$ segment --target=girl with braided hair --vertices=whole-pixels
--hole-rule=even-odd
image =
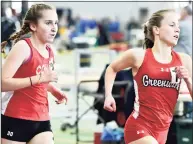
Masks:
[[[2,42],[1,47],[4,48],[8,41],[13,41],[14,45],[8,55],[2,68],[2,92],[6,92],[2,100],[2,133],[1,140],[2,144],[53,144],[53,136],[50,123],[49,111],[48,104],[47,91],[57,98],[57,104],[63,103],[67,98],[62,92],[53,86],[50,82],[57,82],[57,75],[53,68],[54,62],[54,55],[51,48],[50,43],[52,43],[54,39],[58,29],[58,19],[56,11],[53,7],[45,4],[35,4],[28,10],[26,14],[20,31],[14,34],[6,41]],[[30,33],[32,35],[28,38],[21,38],[25,35]]]
[[[161,10],[154,13],[152,16],[144,26],[145,42],[145,49],[131,49],[127,51],[119,58],[110,64],[106,71],[105,78],[105,96],[104,109],[111,111],[116,111],[116,106],[115,101],[111,93],[114,80],[117,72],[126,68],[131,67],[134,79],[135,97],[134,109],[127,121],[125,125],[124,135],[125,143],[128,144],[165,144],[167,138],[168,130],[172,120],[176,102],[178,97],[181,80],[183,78],[192,97],[192,58],[186,54],[181,53],[177,53],[172,49],[177,43],[179,36],[179,32],[180,32],[177,14],[172,10]]]

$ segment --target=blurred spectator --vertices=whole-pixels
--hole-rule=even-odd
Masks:
[[[130,35],[130,31],[133,29],[140,29],[141,28],[139,23],[136,21],[134,17],[131,17],[130,21],[127,23],[126,28],[128,33],[127,36],[127,40],[130,40],[131,39]]]
[[[191,56],[192,58],[192,9],[188,6],[187,6],[183,8],[181,12],[180,25],[180,34],[178,42],[174,49],[174,50],[178,52],[182,52],[187,54]]]
[[[21,27],[21,25],[18,18],[19,16],[17,14],[15,9],[11,9],[12,13],[12,17],[11,18],[15,23],[16,27],[16,31],[19,31]]]
[[[140,28],[140,24],[136,21],[134,17],[131,17],[131,18],[126,27],[129,32],[131,29],[136,29]]]
[[[5,11],[5,15],[2,17],[1,22],[1,33],[2,33],[1,37],[1,41],[5,41],[6,40],[15,32],[16,32],[16,24],[14,20],[13,18],[12,20],[12,11],[10,7],[8,7]],[[11,43],[9,42],[6,49],[5,47],[5,50],[9,50],[7,48],[9,48],[11,45]]]
[[[105,33],[107,33],[108,36],[109,34],[109,25],[111,21],[111,18],[110,17],[106,17],[102,19],[101,22],[102,25],[104,29]]]
[[[110,33],[115,32],[113,33],[118,32],[120,32],[120,23],[118,17],[116,17],[115,20],[110,22],[109,25],[109,29],[108,29]]]
[[[74,26],[75,24],[75,22],[73,18],[72,19],[73,14],[71,9],[69,7],[67,10],[67,16],[66,14],[67,19],[66,17],[68,23],[67,27],[68,26],[69,29],[71,27],[69,26]]]
[[[67,27],[66,24],[67,26],[66,21],[66,20],[64,16],[64,9],[62,8],[57,8],[56,12],[57,12],[59,22],[58,20],[58,33],[57,31],[56,39],[63,36],[65,32],[65,28]]]
[[[109,40],[107,32],[105,28],[105,24],[102,22],[98,22],[98,27],[99,35],[98,33],[97,43],[99,46],[109,44]]]

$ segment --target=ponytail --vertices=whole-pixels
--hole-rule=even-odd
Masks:
[[[144,42],[145,40],[143,47],[145,49],[152,48],[154,46],[154,42],[151,42],[153,41],[147,38],[145,38]]]
[[[143,47],[145,49],[152,48],[154,44],[154,43],[151,39],[149,35],[151,35],[149,30],[148,29],[147,25],[148,23],[147,21],[146,24],[144,26],[144,33],[145,37]]]

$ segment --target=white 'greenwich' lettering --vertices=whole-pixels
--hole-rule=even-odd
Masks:
[[[144,75],[142,79],[143,83],[143,84],[145,87],[149,86],[160,87],[175,88],[177,90],[179,90],[180,85],[179,81],[178,83],[171,83],[171,81],[167,80],[153,79],[149,78],[148,75]]]

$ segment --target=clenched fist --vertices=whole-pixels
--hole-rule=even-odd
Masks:
[[[111,112],[115,112],[116,110],[116,104],[114,98],[111,96],[107,96],[105,99],[104,105],[104,109]]]

